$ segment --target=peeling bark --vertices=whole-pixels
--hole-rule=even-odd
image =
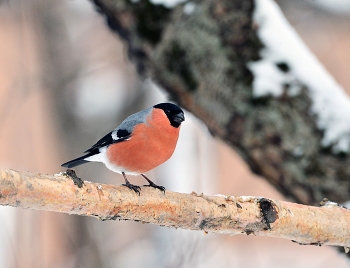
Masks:
[[[81,188],[75,185],[73,180],[66,175],[57,174],[53,175],[27,173],[10,170],[2,170],[0,174],[0,205],[19,207],[28,209],[45,210],[78,215],[91,216],[104,220],[130,220],[170,227],[233,235],[241,234],[277,237],[288,239],[301,244],[332,245],[350,247],[350,211],[327,201],[323,207],[315,207],[257,197],[209,196],[193,194],[182,194],[168,191],[164,192],[148,187],[142,187],[141,196],[126,187],[94,183],[85,181]]]

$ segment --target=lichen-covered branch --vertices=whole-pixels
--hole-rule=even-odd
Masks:
[[[20,172],[12,170],[2,170],[0,174],[0,205],[19,207],[28,209],[45,210],[78,215],[93,216],[103,220],[134,220],[169,227],[228,234],[241,234],[241,233],[284,238],[296,241],[301,244],[332,245],[350,247],[350,210],[329,203],[321,207],[315,207],[257,197],[208,196],[194,194],[183,194],[166,191],[165,193],[148,187],[142,187],[141,194],[137,194],[126,187],[101,184],[85,181],[81,188],[74,184],[71,178],[64,174],[48,175]]]

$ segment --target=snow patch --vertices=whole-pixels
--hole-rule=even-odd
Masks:
[[[253,93],[255,97],[260,97],[268,95],[272,95],[278,97],[283,93],[283,88],[286,84],[290,85],[294,83],[294,77],[290,73],[286,73],[279,70],[275,62],[266,59],[256,62],[252,62],[247,65],[254,74],[255,74],[255,78],[253,82]],[[294,91],[293,95],[296,93]]]
[[[150,0],[151,3],[158,5],[162,4],[163,5],[168,8],[171,8],[177,5],[177,4],[185,2],[187,0]]]
[[[350,100],[342,88],[325,69],[306,46],[296,32],[290,25],[275,2],[271,0],[255,0],[256,7],[254,15],[254,19],[258,26],[258,34],[265,46],[261,53],[262,60],[249,63],[248,66],[255,76],[253,84],[253,94],[257,97],[268,95],[279,96],[282,94],[286,84],[294,84],[294,93],[298,93],[296,80],[302,82],[309,88],[309,92],[312,103],[311,112],[317,115],[317,122],[318,128],[324,130],[324,136],[322,142],[322,146],[332,146],[333,152],[349,151],[350,147]],[[277,63],[285,63],[289,70],[284,71],[277,67]]]
[[[183,8],[183,10],[186,15],[190,15],[191,14],[195,11],[196,5],[196,4],[192,2],[189,2],[185,4]]]

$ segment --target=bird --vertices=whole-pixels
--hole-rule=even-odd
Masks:
[[[134,191],[140,195],[140,187],[130,183],[126,175],[140,175],[147,180],[148,185],[143,185],[155,188],[165,192],[165,188],[156,184],[149,179],[144,174],[160,165],[169,159],[175,150],[179,135],[181,124],[185,119],[183,110],[177,105],[170,103],[160,103],[138,112],[127,117],[119,126],[96,142],[91,148],[85,151],[85,155],[62,164],[62,167],[70,168],[90,162],[103,162],[107,168],[123,175],[125,182],[123,185]]]

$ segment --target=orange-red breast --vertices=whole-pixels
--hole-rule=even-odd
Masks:
[[[178,140],[181,123],[185,120],[183,111],[177,105],[169,103],[161,103],[149,108],[129,116],[115,129],[101,139],[89,149],[85,151],[85,155],[65,163],[61,166],[69,168],[90,162],[102,162],[112,171],[120,173],[124,176],[125,181],[124,185],[138,193],[140,192],[140,187],[132,184],[127,179],[126,174],[137,175],[141,175],[150,183],[147,185],[164,191],[165,187],[156,185],[143,174],[148,171],[153,169],[168,160],[172,156]]]

